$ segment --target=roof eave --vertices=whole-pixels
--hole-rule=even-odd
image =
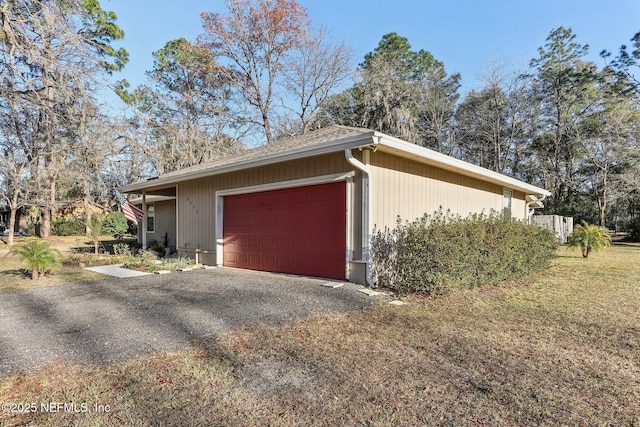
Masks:
[[[123,193],[138,193],[152,189],[165,188],[181,182],[243,170],[272,164],[341,151],[347,148],[356,148],[371,145],[376,145],[393,153],[465,175],[504,186],[504,187],[540,196],[551,196],[550,192],[544,189],[487,169],[454,158],[376,131],[371,131],[308,147],[304,147],[255,159],[248,160],[217,167],[213,167],[166,177],[126,185],[118,189]]]
[[[199,170],[192,173],[186,173],[174,176],[156,178],[151,181],[144,181],[123,186],[118,189],[122,193],[138,193],[149,189],[163,187],[181,182],[253,168],[288,161],[309,157],[343,151],[346,148],[355,148],[372,144],[375,132],[371,132],[340,139],[327,143],[308,147],[304,147],[282,153],[278,153],[263,157],[226,165]]]
[[[544,189],[487,169],[443,154],[430,149],[413,144],[381,133],[378,133],[380,147],[387,147],[392,152],[409,154],[425,163],[430,163],[437,167],[444,169],[453,171],[461,174],[497,184],[510,189],[521,191],[527,194],[533,194],[541,196],[551,196],[550,192]]]

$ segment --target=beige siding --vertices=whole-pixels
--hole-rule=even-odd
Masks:
[[[221,175],[186,182],[178,184],[178,197],[180,201],[178,210],[179,220],[179,250],[183,253],[186,245],[187,250],[199,249],[205,251],[215,252],[216,245],[215,226],[215,197],[216,191],[294,180],[351,171],[352,169],[346,161],[343,153],[337,153],[300,160],[260,167],[249,170]],[[215,263],[215,256],[204,256],[204,261],[211,264]]]
[[[176,248],[176,227],[175,212],[176,200],[169,200],[167,201],[161,201],[149,204],[155,204],[155,229],[153,233],[147,231],[147,242],[155,240],[163,245],[166,233],[169,239],[169,247]]]
[[[526,219],[526,196],[523,192],[517,191],[513,191],[512,208],[512,217],[518,219],[522,220]]]
[[[502,212],[503,202],[503,187],[427,165],[381,152],[372,153],[371,161],[373,218],[373,225],[377,228],[394,227],[398,216],[403,220],[412,220],[421,216],[425,213],[433,213],[441,207],[461,216],[483,212],[488,213],[491,209]],[[513,191],[512,216],[519,219],[524,219],[525,204],[524,193]]]

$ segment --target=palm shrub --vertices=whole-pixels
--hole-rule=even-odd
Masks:
[[[36,280],[47,271],[59,265],[59,252],[47,243],[39,240],[34,240],[23,245],[15,246],[11,249],[10,253],[18,256],[22,261],[26,261],[27,269],[32,271],[32,280]]]
[[[581,249],[583,258],[588,257],[592,250],[603,250],[610,246],[611,246],[611,237],[605,229],[597,225],[589,223],[583,220],[580,224],[575,227],[572,234],[568,239],[568,248],[578,247]]]
[[[103,229],[105,220],[103,216],[99,214],[93,214],[86,225],[86,231],[87,235],[91,240],[94,246],[94,252],[96,255],[99,253],[98,248],[100,242],[100,238],[103,234]]]

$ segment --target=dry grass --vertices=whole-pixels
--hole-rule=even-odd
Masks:
[[[18,257],[8,254],[9,248],[6,242],[8,238],[4,237],[0,239],[0,292],[10,291],[42,286],[48,286],[89,281],[103,279],[104,275],[85,270],[76,266],[66,264],[56,269],[51,273],[35,281],[31,280],[31,275],[24,268],[24,263],[20,261]],[[47,240],[51,245],[60,251],[63,261],[71,256],[80,256],[78,252],[88,253],[93,251],[93,244],[83,237],[79,236],[64,237],[60,236],[52,236]],[[14,244],[19,245],[35,238],[15,236]],[[104,241],[113,240],[109,237],[105,236]]]
[[[616,247],[583,260],[578,253],[561,251],[556,266],[526,283],[516,283],[500,288],[492,287],[434,299],[411,299],[406,307],[384,305],[364,312],[318,317],[277,326],[257,324],[241,327],[185,352],[160,353],[104,367],[81,367],[56,363],[33,375],[17,375],[0,382],[0,402],[35,402],[39,411],[24,415],[0,414],[1,425],[358,425],[466,425],[471,426],[556,425],[640,425],[640,247]],[[41,402],[87,402],[89,413],[41,413]],[[93,404],[110,405],[109,413],[95,413]]]

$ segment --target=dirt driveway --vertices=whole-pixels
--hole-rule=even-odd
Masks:
[[[365,308],[375,304],[375,300],[357,291],[357,285],[345,283],[343,287],[333,288],[321,286],[324,280],[224,268],[120,279],[110,279],[96,282],[37,288],[1,294],[0,329],[0,379],[14,372],[28,370],[58,359],[74,362],[96,364],[127,359],[156,350],[172,350],[189,347],[195,339],[204,338],[241,324],[259,321],[276,322],[317,313],[340,312]]]

